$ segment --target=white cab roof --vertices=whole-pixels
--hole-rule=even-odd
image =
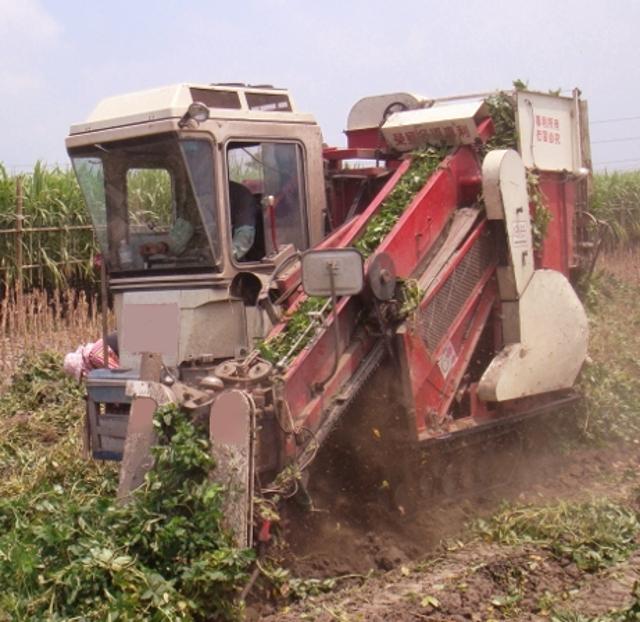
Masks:
[[[200,101],[209,107],[211,118],[219,118],[264,121],[283,121],[303,123],[316,123],[312,115],[298,112],[287,90],[260,86],[230,85],[222,84],[218,85],[183,83],[109,97],[101,100],[85,121],[71,126],[70,135],[134,124],[173,118],[182,118],[191,102]]]

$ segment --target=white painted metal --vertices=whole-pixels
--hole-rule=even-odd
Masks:
[[[140,363],[139,354],[145,351],[162,353],[164,364],[174,368],[184,360],[204,354],[210,354],[217,358],[234,357],[239,346],[247,347],[248,343],[244,305],[241,301],[230,299],[227,291],[219,289],[176,290],[159,291],[135,291],[115,295],[115,307],[118,333],[120,337],[120,359],[122,366],[137,369]]]
[[[585,311],[570,283],[561,273],[551,270],[537,270],[519,301],[519,325],[520,341],[506,346],[493,360],[481,378],[478,391],[479,398],[486,401],[504,401],[572,387],[587,354],[588,323]]]
[[[483,101],[473,101],[460,103],[440,105],[425,109],[403,111],[392,114],[381,128],[384,138],[388,144],[399,151],[407,151],[429,143],[454,145],[463,144],[473,144],[479,137],[477,126],[477,122],[488,115],[486,107]]]
[[[380,126],[384,120],[384,115],[387,110],[392,110],[395,104],[403,106],[408,110],[412,110],[421,107],[426,100],[422,97],[414,94],[402,92],[385,94],[365,97],[356,102],[353,106],[348,116],[347,125],[347,131],[365,129],[376,128]]]
[[[243,391],[234,389],[222,392],[211,407],[209,419],[209,427],[211,450],[216,462],[216,468],[213,475],[214,479],[225,487],[223,522],[226,528],[234,533],[236,546],[243,547],[252,547],[254,463],[255,410],[251,398]]]
[[[334,295],[353,295],[361,292],[364,284],[363,257],[355,248],[343,248],[312,251],[308,251],[303,254],[301,262],[302,282],[305,293],[318,296],[330,296],[332,292],[330,272],[333,276]]]
[[[133,399],[127,423],[126,437],[124,443],[122,463],[121,463],[117,496],[122,500],[126,499],[132,491],[139,487],[143,483],[145,474],[153,467],[153,457],[151,453],[151,447],[157,443],[153,420],[154,414],[158,407],[170,403],[177,402],[173,393],[168,387],[154,381],[127,381],[126,392]]]
[[[488,219],[493,220],[503,220],[507,237],[509,262],[508,267],[498,267],[498,275],[501,300],[517,300],[524,290],[533,273],[534,265],[532,237],[525,168],[519,154],[512,150],[497,150],[489,153],[483,163],[483,193]]]
[[[214,86],[203,84],[184,83],[109,97],[102,100],[90,114],[85,122],[72,125],[70,131],[71,135],[127,125],[182,117],[193,100],[190,89],[204,89],[212,91],[238,91],[241,107],[237,109],[211,108],[211,119],[278,121],[309,123],[314,123],[313,116],[296,110],[290,97],[292,111],[269,111],[248,109],[244,93],[288,94],[287,90],[247,88],[249,87]]]
[[[498,269],[498,282],[502,306],[502,322],[505,347],[492,361],[480,380],[478,394],[484,401],[504,401],[567,388],[573,385],[587,353],[588,325],[585,311],[572,286],[562,273],[551,270],[534,270],[530,218],[524,165],[518,154],[510,149],[490,152],[483,163],[483,191],[488,219],[504,221],[507,236],[509,265]]]
[[[517,126],[520,150],[524,162],[527,167],[550,171],[569,171],[579,174],[583,165],[581,151],[579,120],[576,115],[576,105],[574,99],[547,94],[518,91],[516,95],[517,107]]]

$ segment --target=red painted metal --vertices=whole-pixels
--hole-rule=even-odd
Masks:
[[[575,250],[573,246],[574,236],[577,184],[575,180],[569,179],[562,173],[541,173],[540,178],[540,187],[546,207],[551,213],[551,219],[548,225],[541,252],[537,252],[537,259],[536,268],[548,268],[560,271],[568,277],[572,268],[576,267],[576,261]]]
[[[262,543],[268,543],[271,539],[271,528],[272,522],[266,519],[262,521],[258,536],[258,541]]]
[[[395,187],[401,178],[408,169],[411,163],[410,158],[402,161],[393,174],[383,187],[376,197],[370,204],[354,221],[343,241],[347,244],[352,244],[361,234],[366,228],[371,218],[378,212],[388,195]]]
[[[477,175],[461,176],[459,180],[459,188],[461,205],[470,205],[475,202],[482,189],[482,178],[480,174]]]
[[[495,128],[492,117],[488,117],[477,123],[477,130],[480,137],[482,143],[486,143],[495,133]]]
[[[354,169],[329,166],[327,171],[328,187],[328,218],[331,228],[337,227],[363,209],[382,186],[396,167],[371,167]]]
[[[362,308],[362,301],[357,296],[339,300],[335,316],[320,334],[317,340],[300,353],[290,364],[284,377],[283,396],[297,425],[317,430],[329,405],[344,384],[354,373],[364,358],[379,339],[359,326],[358,318]],[[443,232],[460,199],[459,185],[461,179],[478,176],[479,164],[473,150],[464,146],[447,158],[415,197],[376,252],[387,252],[392,258],[399,277],[414,276]],[[495,289],[485,287],[487,280],[481,279],[473,292],[475,306],[470,304],[466,314],[454,319],[454,331],[450,337],[460,350],[459,365],[450,372],[457,379],[465,366],[463,362],[471,343],[476,343],[494,300]],[[342,245],[352,244],[364,231],[368,223],[409,166],[408,160],[402,164],[377,197],[360,216],[355,219],[348,229],[335,236],[334,241]],[[313,390],[318,382],[325,379],[331,369],[335,355],[333,332],[333,322],[337,322],[340,348],[336,373],[324,385],[321,390]],[[287,453],[292,456],[298,449],[292,438],[287,447]],[[443,381],[444,390],[453,395],[453,380],[448,383]],[[487,293],[482,297],[480,293],[484,287]],[[429,366],[432,372],[435,362]]]
[[[381,133],[378,127],[355,130],[349,130],[345,132],[347,136],[347,141],[349,148],[367,148],[380,150],[381,149],[388,150],[388,146]]]
[[[409,323],[401,336],[401,364],[406,402],[414,417],[417,437],[422,440],[446,433],[449,422],[448,412],[463,375],[467,369],[473,352],[484,329],[497,298],[497,286],[495,280],[496,260],[488,264],[456,316],[451,318],[450,326],[439,342],[429,350],[420,333],[416,322]],[[421,302],[420,309],[425,309],[438,293],[480,236],[487,234],[486,223],[482,223],[468,238],[461,248],[455,261],[450,263],[437,284]],[[446,368],[441,364],[444,356],[455,361]]]
[[[374,148],[361,148],[353,147],[340,149],[340,148],[331,147],[323,149],[323,159],[333,162],[354,159],[376,160],[380,158],[380,151]]]
[[[478,174],[479,168],[477,157],[471,148],[462,147],[442,163],[440,170],[433,174],[424,187],[414,198],[411,208],[406,210],[395,225],[394,229],[383,241],[376,252],[384,252],[392,257],[397,275],[402,278],[413,276],[421,261],[436,239],[440,236],[454,209],[460,206],[459,178]]]
[[[501,347],[500,303],[496,278],[497,257],[488,254],[482,259],[480,276],[463,290],[464,299],[456,303],[445,329],[438,333],[438,343],[427,343],[415,318],[397,330],[396,351],[399,355],[404,401],[415,422],[413,436],[418,441],[431,439],[471,427],[497,417],[503,411],[491,408],[477,397],[477,377],[469,377],[472,358],[483,335],[490,340],[494,351]],[[318,431],[333,401],[340,398],[340,392],[379,339],[362,325],[360,318],[365,306],[360,296],[339,300],[334,319],[329,320],[317,339],[291,361],[283,380],[281,396],[288,405],[297,425]],[[461,145],[448,156],[415,197],[365,265],[365,271],[376,253],[383,252],[392,258],[397,275],[401,278],[419,278],[456,209],[476,203],[481,192],[481,168],[474,147]],[[556,269],[568,275],[574,261],[573,236],[576,193],[575,183],[558,173],[542,173],[541,188],[552,217],[542,251],[537,255],[538,266]],[[389,194],[410,166],[409,160],[403,160],[377,196],[362,213],[343,225],[320,246],[325,248],[352,245],[362,234]],[[427,309],[482,236],[491,236],[491,230],[487,222],[480,218],[421,302],[418,313]],[[352,149],[333,152],[329,159],[334,162],[351,155],[362,156],[366,151],[351,144]],[[480,134],[486,139],[493,132],[492,121],[479,123]],[[292,437],[287,444],[287,454],[293,456],[300,450]],[[339,337],[339,349],[336,354],[332,331],[335,321]],[[338,359],[336,373],[326,380],[337,353]],[[457,398],[467,400],[466,410],[454,405]]]
[[[480,423],[481,422],[487,421],[493,418],[494,414],[488,407],[487,402],[480,400],[478,396],[478,382],[471,382],[468,390],[469,398],[469,415],[473,421]]]
[[[496,271],[499,253],[488,252],[494,230],[480,215],[475,222],[469,221],[466,236],[458,248],[451,247],[452,256],[429,287],[415,313],[396,331],[395,350],[399,363],[404,405],[414,422],[412,434],[415,441],[425,441],[444,436],[490,421],[505,413],[505,406],[493,407],[477,397],[477,384],[481,371],[472,365],[474,354],[489,357],[502,348],[502,328]],[[312,343],[290,361],[279,389],[279,397],[289,408],[295,425],[321,434],[331,408],[345,398],[341,392],[379,342],[380,336],[368,330],[361,320],[371,307],[358,295],[339,300],[334,313]],[[475,146],[456,147],[430,177],[365,264],[365,272],[378,252],[391,257],[398,278],[420,278],[444,237],[456,208],[478,204],[482,186],[481,166]],[[536,267],[554,268],[568,276],[575,263],[573,243],[577,188],[573,179],[559,173],[540,173],[540,185],[552,217],[542,249],[536,254]],[[393,164],[397,167],[376,197],[361,213],[342,225],[321,244],[320,248],[351,246],[357,241],[410,166],[410,160],[404,159]],[[383,142],[378,128],[348,132],[349,149],[324,151],[329,175],[338,180],[349,177],[349,171],[340,167],[345,159],[379,157]],[[355,184],[380,173],[376,169],[355,174],[332,200],[332,216],[341,224],[356,196]],[[420,324],[420,318],[442,317],[441,307],[451,312],[441,326],[426,328]],[[481,141],[486,142],[494,133],[493,120],[486,119],[477,124]],[[292,458],[302,450],[292,434],[286,440],[285,454]],[[474,276],[458,288],[455,281],[471,265]],[[297,293],[291,308],[295,308],[305,297]],[[447,297],[455,289],[455,304],[450,304]],[[334,325],[338,335],[337,353],[333,332]],[[285,328],[283,324],[274,329],[273,334]]]
[[[474,304],[469,307],[463,321],[451,332],[449,342],[457,356],[456,362],[445,377],[438,364],[439,356],[435,357],[426,377],[420,386],[415,378],[414,408],[418,439],[424,440],[450,433],[450,425],[454,421],[448,414],[463,376],[467,370],[473,353],[486,324],[497,294],[497,289],[494,279],[487,283],[485,288],[477,292],[477,297],[470,297]],[[412,345],[416,345],[415,338]]]

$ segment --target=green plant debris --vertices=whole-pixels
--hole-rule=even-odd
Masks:
[[[514,88],[518,91],[525,91],[529,89],[528,81],[524,81],[520,79],[515,79],[512,83]]]
[[[518,150],[518,137],[515,116],[515,103],[512,95],[504,92],[499,92],[488,97],[485,101],[494,124],[494,134],[482,149],[482,157],[491,150],[500,149],[509,149]],[[549,224],[552,218],[552,212],[546,207],[544,196],[540,189],[539,176],[532,171],[527,170],[527,189],[530,202],[533,206],[532,221],[533,247],[538,251],[542,248]],[[527,90],[528,84],[520,80],[515,80],[513,84],[516,90]]]
[[[206,436],[173,406],[158,410],[155,419],[159,445],[153,450],[155,466],[127,506],[115,505],[116,470],[81,460],[77,431],[79,420],[77,388],[67,399],[63,391],[72,387],[59,371],[55,374],[53,355],[44,355],[38,360],[24,363],[11,390],[1,397],[3,479],[0,501],[0,620],[186,620],[234,619],[239,614],[234,599],[254,552],[232,548],[230,536],[221,528],[223,489],[209,479],[213,465]],[[10,404],[30,407],[30,419],[8,428]],[[41,442],[45,455],[35,467],[29,467],[26,457],[37,452],[36,444]],[[45,424],[51,427],[51,436],[43,444],[41,434]],[[20,490],[13,476],[21,475],[25,484]]]
[[[78,425],[82,416],[83,392],[80,386],[62,374],[60,356],[49,353],[45,353],[22,362],[7,389],[0,396],[0,498],[6,498],[16,493],[25,493],[52,478],[64,479],[67,475],[64,465],[58,463],[57,457],[80,456]]]
[[[497,149],[509,149],[518,150],[518,136],[515,117],[515,102],[510,94],[503,92],[498,92],[486,98],[485,101],[494,124],[494,134],[489,140],[484,147],[483,152],[485,154],[489,151]]]
[[[438,167],[451,148],[446,147],[430,147],[411,153],[412,162],[409,168],[384,201],[376,215],[371,219],[362,235],[354,245],[362,254],[366,258],[375,250],[394,227],[399,218],[411,202],[416,194],[425,184],[431,175]]]
[[[408,279],[400,282],[400,288],[402,304],[400,310],[400,316],[406,316],[413,312],[419,305],[425,293],[420,287],[418,281],[414,279]]]
[[[583,431],[587,437],[596,440],[620,440],[631,441],[640,437],[640,404],[637,399],[640,392],[640,378],[629,374],[627,369],[614,366],[610,363],[598,361],[589,363],[583,371],[579,385],[587,397],[584,409]]]
[[[412,153],[412,164],[382,204],[378,212],[371,220],[355,246],[366,259],[390,232],[401,215],[408,206],[417,192],[424,187],[427,180],[440,164],[450,149],[446,147],[429,147]],[[309,330],[305,337],[301,337],[314,320],[312,314],[319,311],[326,303],[326,299],[317,297],[308,297],[291,316],[282,332],[273,338],[262,342],[258,348],[264,358],[275,363],[287,356],[294,357],[306,347],[313,337],[315,332]]]
[[[636,302],[640,296],[640,288],[612,275],[605,267],[605,271],[597,273],[591,280],[585,295],[592,327],[589,348],[590,358],[582,370],[579,385],[585,399],[578,412],[582,431],[590,441],[617,441],[638,442],[640,438],[640,361],[637,356],[640,349],[640,311]],[[625,267],[631,279],[640,264],[630,261]]]
[[[543,193],[540,188],[539,176],[531,171],[527,169],[527,190],[530,203],[533,205],[533,212],[531,221],[532,227],[533,247],[537,250],[542,249],[549,225],[552,219],[552,212],[546,207]]]
[[[490,541],[511,545],[529,543],[545,548],[557,557],[572,561],[582,570],[592,572],[626,559],[637,546],[636,538],[640,530],[640,523],[633,509],[605,500],[574,503],[561,502],[550,506],[525,506],[507,507],[487,521],[481,520],[476,523],[477,532]]]
[[[287,325],[282,332],[271,339],[261,342],[258,347],[262,357],[275,364],[285,357],[291,350],[291,356],[297,355],[311,340],[315,333],[310,328],[315,319],[314,313],[319,313],[327,303],[326,298],[312,296],[305,299],[287,321]],[[308,331],[305,336],[301,338],[305,331]]]
[[[288,599],[299,600],[325,593],[330,592],[336,588],[339,580],[347,578],[352,578],[357,575],[347,575],[343,577],[331,577],[323,579],[309,578],[301,578],[292,576],[289,570],[276,565],[272,565],[267,563],[260,563],[260,569],[263,576],[267,579],[271,586],[277,590],[280,596]]]

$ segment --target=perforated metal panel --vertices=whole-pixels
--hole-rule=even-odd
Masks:
[[[427,305],[418,311],[416,321],[416,327],[427,348],[432,352],[436,349],[469,298],[473,289],[494,259],[495,255],[495,248],[492,237],[487,232],[478,238],[451,273],[447,279]]]

